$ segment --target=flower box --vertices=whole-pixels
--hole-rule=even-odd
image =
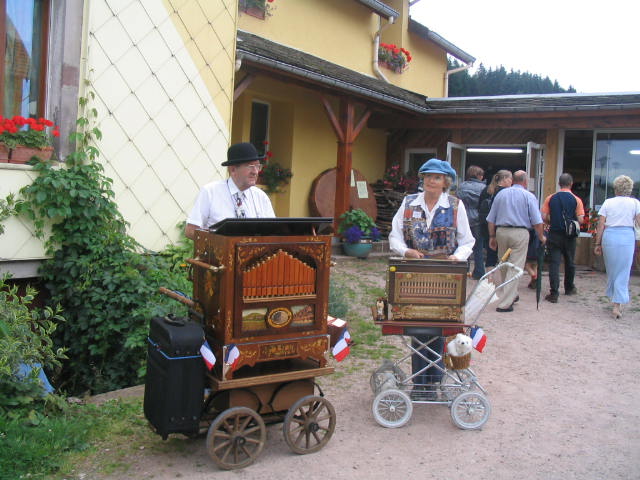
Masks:
[[[240,0],[238,4],[240,11],[245,13],[256,18],[264,20],[267,16],[271,15],[272,4],[275,0]]]
[[[53,153],[53,147],[48,147],[38,148],[28,147],[21,145],[19,145],[12,149],[11,149],[8,161],[10,163],[16,163],[23,164],[28,162],[31,158],[36,157],[43,161],[46,161],[50,159]]]
[[[0,143],[0,163],[8,163],[9,159],[9,151],[10,153],[9,147],[8,149],[6,145]]]
[[[409,51],[401,47],[398,47],[394,44],[380,43],[378,51],[378,61],[380,65],[395,72],[400,74],[408,67],[408,63],[413,59]]]

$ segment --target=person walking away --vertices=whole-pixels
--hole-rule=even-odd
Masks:
[[[392,228],[389,238],[390,249],[397,255],[408,258],[439,258],[457,261],[466,261],[471,254],[475,240],[470,229],[464,204],[459,199],[448,194],[449,189],[456,177],[456,172],[448,162],[433,158],[423,164],[418,173],[423,181],[423,192],[406,196],[392,221]],[[442,373],[437,367],[433,366],[413,378],[416,391],[426,384],[434,385],[440,381]],[[413,337],[424,344],[430,342],[429,347],[441,356],[444,348],[444,341],[442,337],[422,334]],[[412,356],[412,370],[414,374],[425,368],[429,364],[415,352]],[[427,396],[435,399],[436,393],[432,387],[427,387]],[[425,356],[433,361],[438,357],[426,351]],[[412,340],[413,347],[420,350],[420,344]],[[435,240],[440,238],[443,233],[445,243]],[[437,364],[442,368],[442,360]]]
[[[564,291],[566,295],[573,295],[577,293],[575,286],[575,266],[574,262],[576,247],[577,237],[570,237],[566,235],[566,220],[576,220],[581,224],[584,216],[584,207],[581,199],[571,192],[571,188],[573,184],[573,177],[567,173],[562,173],[559,178],[558,183],[560,190],[556,193],[548,196],[544,201],[541,211],[544,222],[549,225],[549,231],[547,244],[550,254],[549,276],[550,286],[550,291],[544,300],[554,303],[558,303],[559,293],[559,275],[561,258],[564,258]]]
[[[603,255],[607,277],[607,284],[606,295],[614,305],[612,311],[614,318],[620,318],[623,313],[623,305],[629,303],[629,281],[635,246],[634,224],[640,227],[640,201],[630,196],[634,185],[631,178],[625,175],[620,175],[614,179],[613,185],[615,196],[606,200],[600,208],[596,234],[594,253],[598,255]]]
[[[483,240],[483,245],[486,251],[485,267],[492,267],[496,265],[498,261],[497,251],[489,247],[489,236],[486,218],[490,210],[493,200],[499,191],[512,185],[512,173],[508,170],[501,169],[494,174],[490,183],[481,193],[479,201],[479,214],[480,224]]]
[[[489,244],[491,248],[498,250],[498,257],[502,257],[508,248],[512,250],[508,261],[522,269],[525,265],[529,236],[528,229],[534,228],[542,245],[546,242],[542,219],[535,196],[527,190],[527,175],[525,171],[519,170],[513,174],[513,186],[502,190],[496,195],[487,219],[489,234]],[[518,282],[514,281],[505,286],[496,311],[501,312],[510,312],[514,309],[513,305],[518,301]],[[503,270],[502,275],[503,282],[507,280],[506,274]]]
[[[473,248],[473,253],[474,267],[472,273],[472,277],[477,280],[481,278],[485,273],[483,236],[481,230],[481,224],[479,216],[479,205],[480,195],[486,186],[484,182],[484,170],[478,166],[472,165],[466,170],[466,179],[460,186],[457,191],[458,198],[464,203],[471,231],[475,241]]]
[[[264,157],[259,155],[255,147],[250,143],[241,143],[230,146],[227,153],[227,160],[220,165],[227,167],[229,178],[209,183],[203,186],[189,215],[185,229],[185,235],[193,240],[196,228],[208,228],[212,225],[226,218],[274,218],[275,214],[269,198],[266,193],[256,186],[258,175],[261,170]]]

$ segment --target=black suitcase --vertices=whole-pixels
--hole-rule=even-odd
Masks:
[[[199,351],[204,339],[203,328],[197,323],[181,318],[168,316],[161,318],[153,318],[150,323],[150,331],[148,340],[147,374],[145,383],[144,408],[145,417],[164,440],[171,433],[183,433],[189,435],[198,433],[204,393],[204,363]]]

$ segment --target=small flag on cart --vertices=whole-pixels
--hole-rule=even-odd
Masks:
[[[351,338],[349,332],[345,329],[333,348],[332,353],[335,359],[339,362],[341,361],[349,355],[350,351]]]
[[[200,350],[201,355],[209,371],[212,369],[216,362],[216,358],[207,341],[205,341],[201,347]]]
[[[224,361],[226,365],[230,366],[233,371],[236,367],[240,357],[240,351],[235,344],[229,344],[227,348],[225,359]]]
[[[482,352],[486,344],[487,338],[482,328],[480,327],[473,327],[471,331],[471,335],[472,341],[473,346],[477,351]]]

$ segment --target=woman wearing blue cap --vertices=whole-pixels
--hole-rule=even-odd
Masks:
[[[392,221],[392,230],[389,236],[390,250],[403,257],[410,258],[436,258],[457,261],[466,261],[471,254],[475,241],[471,232],[464,204],[455,197],[448,194],[448,190],[456,178],[456,173],[449,163],[433,158],[424,163],[418,173],[423,182],[423,192],[406,196]],[[436,368],[426,369],[425,373],[414,378],[414,384],[433,384],[438,382],[443,374]],[[427,365],[424,359],[414,353],[412,357],[412,368],[414,372],[421,370]],[[440,337],[429,345],[435,351],[442,353],[444,340]],[[432,337],[415,335],[422,342],[428,341]],[[427,351],[426,357],[431,357]]]
[[[465,261],[470,255],[475,242],[470,229],[464,204],[447,193],[456,176],[456,172],[447,162],[433,158],[424,163],[418,173],[423,182],[423,192],[411,195],[407,195],[392,221],[392,230],[389,236],[390,248],[399,255],[408,258],[445,258],[450,260]]]

